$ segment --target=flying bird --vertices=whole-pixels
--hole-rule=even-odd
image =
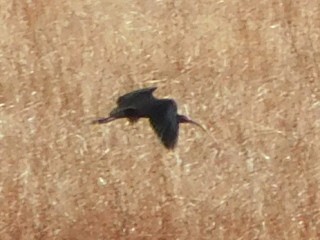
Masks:
[[[102,124],[126,117],[132,124],[142,118],[148,118],[152,127],[163,144],[168,149],[173,149],[176,145],[178,137],[179,127],[179,123],[189,123],[194,124],[204,129],[200,124],[183,115],[177,114],[177,103],[172,99],[157,99],[152,94],[156,89],[156,87],[147,88],[141,89],[131,92],[119,97],[117,101],[117,106],[110,112],[109,117],[95,119],[90,123],[95,124]]]

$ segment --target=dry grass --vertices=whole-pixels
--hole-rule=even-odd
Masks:
[[[0,28],[0,160],[0,239],[261,239],[320,239],[320,131],[320,5],[318,0],[302,1],[273,0],[249,1],[128,1],[0,0],[1,23]],[[144,86],[159,86],[155,95],[175,97],[182,111],[208,127],[209,135],[193,127],[182,125],[178,147],[174,153],[165,150],[145,120],[131,127],[122,121],[102,126],[91,126],[85,123],[88,118],[107,114],[119,94]]]

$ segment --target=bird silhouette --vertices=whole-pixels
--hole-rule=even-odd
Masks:
[[[176,102],[172,99],[157,99],[152,94],[156,89],[156,87],[147,88],[141,89],[131,92],[119,97],[117,101],[117,107],[110,112],[109,117],[95,119],[90,123],[95,124],[104,124],[113,121],[117,119],[126,118],[132,123],[136,122],[141,118],[148,118],[152,127],[163,144],[168,149],[173,149],[176,145],[178,137],[179,127],[179,123],[189,123],[194,124],[204,129],[200,124],[183,115],[178,114]]]

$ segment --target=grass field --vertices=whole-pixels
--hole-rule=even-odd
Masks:
[[[167,0],[160,1],[56,0],[0,0],[0,212],[0,240],[31,239],[97,240],[124,239],[287,239],[320,239],[320,4],[318,0],[205,1]],[[118,96],[131,90],[157,85],[155,96],[176,98],[180,111],[206,126],[208,133],[189,125],[182,125],[177,148],[171,153],[162,146],[145,119],[132,126],[124,120],[98,126],[88,125],[88,119],[107,115]]]

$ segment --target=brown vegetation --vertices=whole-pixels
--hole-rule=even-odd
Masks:
[[[320,86],[320,5],[318,0],[302,1],[272,0],[250,1],[170,1],[130,1],[0,0],[0,161],[0,239],[230,239],[320,239],[320,233]],[[209,134],[191,126],[182,125],[178,146],[175,152],[169,152],[162,146],[145,119],[132,126],[120,121],[101,126],[89,126],[86,121],[92,117],[106,115],[119,95],[131,90],[147,86],[158,86],[157,96],[168,96],[176,99],[182,112],[205,125],[209,129]]]

